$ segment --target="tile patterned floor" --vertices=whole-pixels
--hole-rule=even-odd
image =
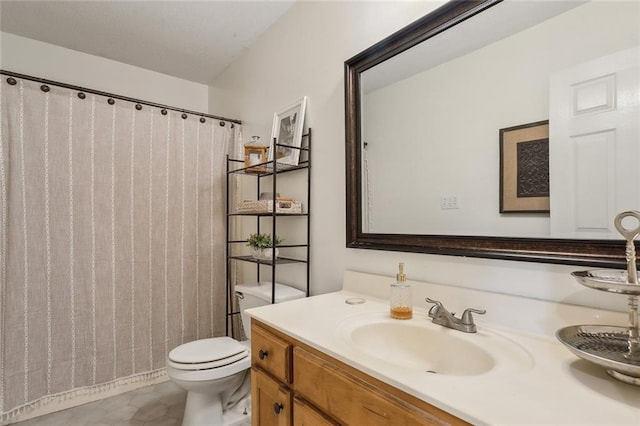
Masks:
[[[138,389],[105,399],[14,424],[16,426],[181,426],[186,398],[186,392],[170,381]]]

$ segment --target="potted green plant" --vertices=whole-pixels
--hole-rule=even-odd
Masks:
[[[277,246],[281,244],[283,240],[277,236],[272,239],[271,235],[267,234],[255,233],[248,236],[247,244],[252,250],[252,257],[263,260],[271,260],[273,253],[272,247],[275,247],[275,258],[278,258],[279,252]]]

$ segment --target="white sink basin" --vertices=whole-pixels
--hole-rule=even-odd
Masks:
[[[442,375],[463,376],[470,376],[503,371],[529,370],[533,365],[532,357],[519,345],[511,340],[494,332],[482,329],[479,325],[477,333],[465,333],[433,324],[426,314],[414,313],[414,318],[410,320],[400,320],[390,319],[388,312],[382,313],[369,313],[350,317],[344,320],[340,327],[343,337],[351,347],[362,355],[393,366],[406,369]]]

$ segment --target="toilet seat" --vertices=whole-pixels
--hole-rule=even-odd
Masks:
[[[237,362],[249,357],[249,350],[247,346],[229,337],[218,337],[198,340],[186,343],[175,348],[168,354],[167,365],[180,370],[206,370],[220,368]]]

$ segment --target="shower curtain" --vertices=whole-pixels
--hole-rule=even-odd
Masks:
[[[183,113],[20,79],[11,86],[4,76],[0,85],[1,110],[0,133],[1,248],[0,317],[0,419],[4,422],[27,409],[131,383],[152,380],[163,374],[167,352],[185,341],[225,334],[225,188],[224,169],[225,155],[239,136],[240,125]]]

